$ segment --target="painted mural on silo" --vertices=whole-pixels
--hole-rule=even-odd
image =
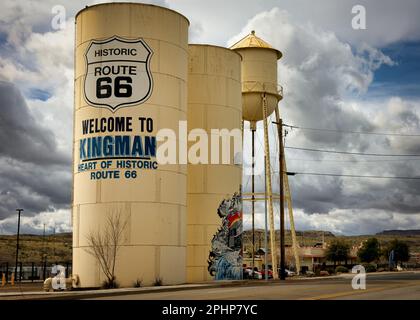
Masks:
[[[243,229],[242,218],[243,214],[242,207],[242,197],[240,193],[235,193],[232,198],[223,200],[219,206],[217,214],[221,220],[221,225],[213,237],[211,244],[211,249],[208,260],[208,272],[217,280],[239,280],[243,278],[242,265],[242,233]]]

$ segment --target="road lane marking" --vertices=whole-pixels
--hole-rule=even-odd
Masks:
[[[318,300],[336,298],[344,296],[363,294],[382,291],[387,290],[393,290],[393,289],[409,287],[418,285],[420,281],[414,281],[411,283],[407,284],[401,283],[397,285],[393,285],[389,286],[379,287],[363,290],[356,290],[326,294],[303,298],[297,299],[300,300]]]
[[[199,294],[223,294],[229,292],[236,292],[238,291],[237,287],[236,289],[232,289],[224,290],[221,288],[222,290],[218,289],[220,290],[214,290],[201,293]]]

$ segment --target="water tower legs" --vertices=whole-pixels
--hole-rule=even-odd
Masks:
[[[252,135],[252,169],[251,180],[252,208],[252,271],[254,271],[255,263],[255,171],[254,173],[255,167],[255,140],[256,122],[251,122],[250,127]]]
[[[270,244],[272,261],[273,275],[274,279],[278,278],[277,269],[277,252],[275,244],[275,228],[274,224],[273,203],[272,187],[271,176],[271,168],[269,147],[268,128],[267,118],[268,118],[267,106],[267,102],[265,92],[262,95],[263,120],[264,130],[264,143],[265,165],[266,168],[265,173],[265,177],[267,184],[267,194],[266,196],[268,200],[269,225],[270,227]]]

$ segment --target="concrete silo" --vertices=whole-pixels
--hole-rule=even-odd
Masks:
[[[76,17],[75,68],[74,161],[72,218],[73,222],[73,273],[79,275],[81,287],[99,286],[105,278],[98,260],[88,252],[90,248],[87,239],[92,234],[106,234],[107,217],[118,216],[127,223],[122,233],[122,244],[118,253],[115,273],[117,281],[123,286],[132,286],[137,279],[142,280],[144,284],[151,284],[158,278],[162,279],[164,284],[184,283],[186,279],[186,191],[187,186],[186,165],[171,164],[163,165],[157,163],[156,150],[159,144],[155,136],[161,127],[178,131],[179,121],[187,118],[187,106],[188,20],[177,12],[157,6],[131,3],[111,3],[90,6],[80,11]]]
[[[242,209],[241,186],[242,168],[241,164],[236,164],[234,158],[233,139],[229,138],[231,147],[227,163],[223,163],[222,151],[222,139],[214,130],[227,130],[231,133],[235,133],[240,146],[242,142],[241,126],[242,120],[241,91],[241,59],[240,55],[226,48],[208,45],[189,45],[188,97],[188,129],[191,135],[194,129],[200,128],[209,136],[209,145],[220,140],[219,157],[214,158],[215,154],[210,145],[208,149],[208,162],[195,164],[188,163],[187,227],[187,282],[193,282],[204,281],[214,279],[238,279],[242,277],[241,235],[242,231]],[[190,146],[196,142],[189,141]]]

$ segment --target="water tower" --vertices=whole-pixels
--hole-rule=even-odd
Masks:
[[[278,85],[277,68],[277,61],[282,57],[282,53],[263,40],[256,36],[254,30],[251,33],[229,48],[239,53],[242,57],[242,88],[243,120],[250,122],[250,128],[252,136],[252,180],[251,184],[252,220],[252,229],[254,234],[255,196],[254,175],[255,139],[256,123],[262,120],[264,129],[264,150],[265,160],[267,193],[266,197],[268,201],[268,213],[270,232],[270,243],[272,258],[273,276],[277,278],[277,252],[275,244],[275,235],[273,205],[273,198],[271,176],[271,171],[267,119],[275,110],[278,123],[279,117],[278,103],[283,97],[282,87]],[[292,234],[294,234],[293,218],[291,214],[291,202],[289,196],[289,211],[292,230]],[[295,250],[295,259],[298,271],[299,260],[297,256],[296,241],[293,241]],[[255,249],[255,241],[253,235],[253,258]],[[288,188],[287,179],[284,183],[281,178],[281,183]],[[285,169],[285,162],[283,161],[282,169]],[[279,150],[283,151],[281,145]],[[280,131],[282,126],[278,126]]]
[[[251,33],[230,48],[239,53],[242,57],[242,85],[243,107],[243,119],[251,122],[251,128],[255,126],[256,122],[267,118],[277,107],[278,101],[282,100],[282,92],[277,83],[277,60],[281,58],[282,54],[279,50],[275,49],[266,42],[256,36],[254,30]],[[266,113],[264,116],[263,97],[265,97],[266,105]]]

